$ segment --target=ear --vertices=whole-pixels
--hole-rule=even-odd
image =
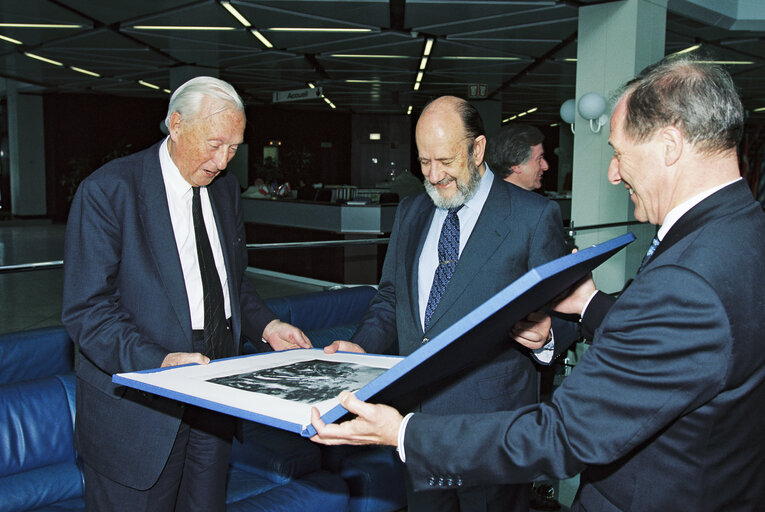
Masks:
[[[480,166],[484,161],[484,157],[486,145],[486,138],[483,134],[475,138],[473,146],[473,156],[474,162],[476,166]]]
[[[519,166],[517,165],[511,165],[510,168],[511,174],[516,174],[521,173],[521,170]]]
[[[177,141],[182,129],[181,126],[182,122],[182,118],[180,113],[176,111],[171,113],[169,121],[169,133],[171,140],[175,143],[179,142]]]
[[[674,166],[682,156],[684,144],[684,138],[682,132],[676,127],[671,125],[665,127],[660,130],[659,135],[662,146],[664,160],[664,164],[668,167]]]

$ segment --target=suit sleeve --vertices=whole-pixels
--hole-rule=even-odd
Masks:
[[[401,218],[405,216],[407,205],[411,204],[406,198],[398,207],[388,246],[377,293],[370,302],[369,308],[362,318],[359,326],[350,341],[359,344],[367,353],[384,353],[397,341],[396,316],[396,288],[395,284],[398,266],[405,264],[398,257],[401,232]]]
[[[563,233],[563,224],[559,204],[549,200],[539,219],[531,239],[528,268],[533,268],[565,255],[566,251],[565,239]],[[579,323],[552,315],[552,327],[555,338],[555,343],[553,360],[559,355],[565,352],[579,338]]]
[[[658,266],[640,277],[619,299],[596,334],[595,341],[571,374],[556,391],[550,403],[534,405],[514,411],[482,415],[462,415],[439,417],[414,414],[407,427],[405,441],[408,468],[416,490],[430,489],[445,476],[468,485],[526,482],[542,477],[563,478],[572,476],[588,466],[612,463],[629,454],[669,426],[678,418],[712,399],[723,386],[731,350],[731,330],[722,302],[706,281],[688,270]]]
[[[96,180],[85,180],[79,187],[72,204],[68,221],[65,244],[64,285],[62,309],[62,320],[71,338],[77,342],[79,350],[103,371],[113,373],[159,367],[169,351],[160,344],[139,331],[129,311],[122,307],[117,283],[119,279],[122,250],[122,214],[113,193],[105,191]]]

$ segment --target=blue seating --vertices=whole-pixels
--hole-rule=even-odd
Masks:
[[[84,511],[84,482],[73,440],[75,401],[74,349],[62,326],[0,335],[0,512],[41,511]],[[383,448],[322,447],[292,433],[250,422],[244,422],[242,441],[235,440],[232,449],[227,492],[227,511],[391,512],[405,508],[403,468],[394,451]],[[293,323],[307,332],[316,346],[323,346],[335,339],[349,339],[375,291],[372,287],[363,286],[269,300],[268,304],[281,319]]]

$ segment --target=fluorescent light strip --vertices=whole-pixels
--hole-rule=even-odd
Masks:
[[[158,86],[142,80],[139,80],[138,83],[144,86],[153,89],[158,90],[161,88]]]
[[[755,63],[752,61],[736,61],[714,60],[701,60],[696,62],[703,64],[731,65],[751,65]]]
[[[419,71],[416,78],[416,82],[421,82],[424,76],[424,72],[420,71]]]
[[[333,109],[337,108],[336,107],[327,97],[323,96],[324,101]]]
[[[679,55],[691,52],[701,47],[701,44],[696,44],[680,51],[674,53],[674,55]]]
[[[15,44],[20,45],[24,44],[20,41],[6,36],[0,35],[0,40],[2,40]]]
[[[407,115],[411,115],[413,108],[411,105],[409,105],[407,111]]]
[[[759,107],[761,108],[757,108],[752,111],[754,112],[765,112],[765,107]]]
[[[251,23],[227,0],[222,0],[220,3],[226,10],[240,22],[243,26],[248,28],[251,27]]]
[[[72,24],[43,24],[21,23],[0,23],[0,28],[73,28],[82,28],[84,25]]]
[[[559,123],[553,123],[548,126],[550,127],[555,127],[559,126]]]
[[[273,44],[258,30],[256,29],[251,29],[250,31],[262,44],[268,48],[273,48]]]
[[[131,28],[138,30],[176,30],[199,31],[227,31],[236,30],[236,27],[212,26],[178,26],[156,25],[158,26],[150,25],[136,25]]]
[[[415,91],[419,90],[420,86],[421,83],[418,81],[416,81],[413,87],[414,92]]]
[[[307,84],[309,88],[313,89],[317,86],[311,82],[308,82]]]
[[[521,59],[517,57],[503,57],[481,56],[444,56],[439,59],[448,60],[461,60],[496,61],[518,61]]]
[[[73,66],[70,66],[70,70],[71,69],[77,72],[96,77],[101,77],[101,75],[95,72],[91,71],[81,68]]]
[[[375,58],[398,59],[410,59],[411,57],[403,55],[374,54],[330,54],[330,57],[341,58]]]
[[[426,41],[425,48],[422,55],[426,57],[430,55],[434,43],[434,39],[429,37]]]
[[[163,89],[163,93],[164,92],[168,94],[170,94],[173,92],[169,89]]]
[[[505,123],[507,122],[532,113],[538,110],[538,107],[533,107],[533,108],[508,118],[503,119],[501,123]]]
[[[38,55],[32,53],[26,52],[24,52],[25,55],[31,58],[58,66],[62,66],[64,65],[60,62],[42,57]]]
[[[264,29],[265,30],[279,32],[353,32],[357,33],[362,32],[372,32],[373,30],[369,28],[329,28],[313,27],[315,28],[307,27],[272,27]]]
[[[427,65],[428,59],[428,57],[424,56],[423,56],[420,63],[419,70],[424,71]]]

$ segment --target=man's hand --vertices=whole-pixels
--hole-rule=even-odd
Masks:
[[[306,335],[298,328],[288,323],[275,319],[270,322],[265,328],[262,336],[265,341],[276,351],[286,350],[300,348],[312,348],[312,344]]]
[[[332,354],[338,351],[351,352],[361,353],[365,353],[365,350],[360,346],[354,343],[348,341],[342,340],[335,340],[333,343],[324,347],[324,352],[328,354]]]
[[[511,337],[523,346],[533,350],[537,350],[543,347],[551,338],[551,319],[549,315],[540,311],[529,313],[525,320],[521,320],[511,329]]]
[[[326,424],[321,420],[319,411],[313,406],[311,413],[311,422],[318,433],[310,439],[317,443],[328,445],[348,444],[357,445],[366,445],[371,444],[397,446],[398,432],[403,418],[396,409],[385,405],[369,404],[359,400],[351,393],[347,391],[342,391],[339,396],[341,405],[357,417],[351,420],[338,424]]]
[[[200,353],[193,353],[176,352],[172,353],[168,353],[163,360],[161,367],[177,366],[187,364],[198,364],[205,365],[211,362],[209,358]]]
[[[580,316],[585,306],[597,289],[591,275],[581,280],[570,292],[570,293],[559,300],[553,303],[553,310],[563,313]]]

